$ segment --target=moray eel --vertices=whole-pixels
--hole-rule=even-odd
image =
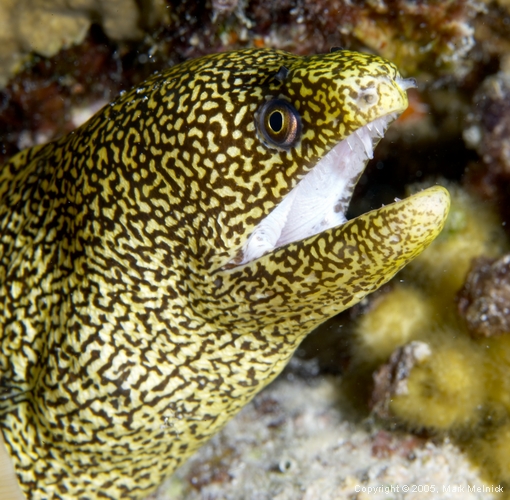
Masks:
[[[344,214],[356,183],[384,130],[407,106],[406,90],[413,82],[402,79],[394,65],[376,56],[342,50],[302,58],[281,51],[250,49],[208,56],[172,67],[119,97],[75,131],[57,141],[20,152],[0,172],[0,423],[4,444],[4,472],[13,465],[21,491],[28,499],[142,499],[280,372],[304,336],[322,322],[354,304],[383,284],[430,243],[442,228],[450,201],[445,189],[437,186],[347,222]]]

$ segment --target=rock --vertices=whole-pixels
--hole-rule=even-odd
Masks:
[[[457,296],[458,312],[465,319],[469,332],[475,337],[490,337],[510,332],[510,255],[506,255],[497,260],[484,258],[480,258],[475,260],[463,287]]]
[[[31,52],[48,57],[55,55],[60,49],[81,43],[84,39],[92,22],[98,21],[111,39],[117,40],[140,38],[142,33],[138,27],[139,12],[135,0],[1,0],[0,8],[0,87],[4,87],[9,78],[19,69]]]

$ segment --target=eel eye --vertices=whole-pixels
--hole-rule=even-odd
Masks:
[[[258,129],[267,145],[286,150],[293,146],[300,139],[301,133],[301,120],[298,112],[291,104],[282,99],[273,99],[264,103],[259,110],[257,117],[257,123]]]

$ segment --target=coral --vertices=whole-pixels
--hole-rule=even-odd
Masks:
[[[390,397],[389,410],[403,422],[412,428],[426,428],[436,430],[455,430],[479,419],[479,407],[485,398],[483,379],[480,375],[483,358],[477,346],[466,337],[457,336],[455,331],[435,331],[435,335],[441,335],[442,339],[431,339],[439,345],[433,347],[429,355],[411,367],[406,378],[406,391],[395,391]]]
[[[510,422],[504,425],[492,430],[479,438],[475,438],[472,443],[472,451],[478,463],[486,469],[491,471],[492,475],[503,481],[507,484],[510,482]]]
[[[417,339],[428,324],[433,311],[432,305],[427,300],[426,295],[416,288],[399,283],[390,293],[380,295],[371,303],[369,312],[360,317],[356,330],[356,340],[355,357],[357,362],[368,362],[378,364],[387,360],[395,348],[405,345],[413,339]],[[363,332],[370,332],[366,336]]]
[[[365,9],[353,30],[353,34],[370,48],[394,60],[406,71],[414,74],[432,64],[448,68],[459,76],[464,75],[470,68],[466,56],[475,44],[472,21],[481,7],[478,2],[429,2],[417,3],[404,1],[367,2],[376,12]],[[401,34],[405,36],[406,42],[402,43]]]
[[[431,246],[399,275],[400,281],[395,283],[391,292],[377,297],[357,322],[354,358],[379,363],[387,359],[393,350],[413,340],[426,340],[437,324],[455,315],[455,295],[462,286],[473,259],[480,256],[493,257],[501,255],[508,246],[505,234],[495,211],[459,187],[444,180],[440,182],[446,184],[452,197],[451,209],[443,231]],[[413,191],[419,189],[419,185],[409,189]],[[445,310],[445,304],[452,305]]]
[[[472,64],[466,56],[475,43],[472,21],[484,6],[482,2],[470,0],[451,1],[413,2],[402,0],[355,2],[343,0],[303,0],[290,10],[288,1],[282,0],[275,2],[271,10],[267,8],[267,2],[257,0],[250,3],[248,14],[263,29],[268,29],[273,32],[265,37],[269,40],[281,39],[287,45],[293,42],[292,38],[280,36],[297,22],[294,32],[300,43],[294,41],[293,45],[302,50],[328,50],[331,45],[340,43],[348,47],[365,47],[394,60],[405,73],[415,73],[430,67],[464,75]]]
[[[406,270],[405,277],[422,286],[428,295],[436,302],[436,306],[443,308],[444,304],[451,300],[462,286],[473,259],[479,256],[494,257],[501,255],[508,245],[507,240],[497,213],[491,206],[481,201],[458,186],[444,181],[439,182],[448,187],[453,199],[451,210],[444,229],[434,244]],[[410,191],[417,189],[420,185],[413,187]]]
[[[485,376],[485,385],[487,393],[487,397],[493,413],[493,419],[500,418],[501,405],[508,415],[503,415],[505,419],[510,420],[510,380],[508,376],[508,372],[510,368],[510,335],[504,335],[497,338],[484,339],[483,343],[480,344],[485,353],[485,364],[484,368]]]
[[[374,372],[374,386],[371,398],[371,407],[378,416],[393,423],[397,421],[409,429],[449,435],[463,445],[475,463],[483,466],[488,478],[510,482],[510,469],[508,465],[510,453],[510,330],[507,323],[510,306],[510,255],[503,255],[508,249],[508,241],[500,221],[494,210],[460,188],[451,185],[452,208],[443,233],[415,262],[404,270],[388,292],[376,298],[357,322],[356,331],[359,337],[354,346],[364,352],[354,354],[354,358],[364,358],[366,363],[380,361],[383,352],[393,351],[388,360]],[[366,377],[361,371],[357,377]]]

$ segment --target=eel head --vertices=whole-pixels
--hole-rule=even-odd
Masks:
[[[407,89],[416,85],[413,79],[403,79],[394,65],[376,56],[340,50],[326,55],[299,57],[273,51],[275,60],[262,59],[258,67],[264,67],[265,79],[238,98],[237,107],[249,102],[249,110],[236,125],[236,116],[230,124],[231,140],[241,136],[246,152],[238,142],[231,149],[242,152],[231,157],[222,174],[216,195],[230,192],[230,175],[234,172],[237,194],[234,211],[225,202],[217,216],[218,238],[209,261],[210,280],[197,284],[201,296],[216,297],[215,313],[206,305],[210,320],[226,327],[234,322],[239,331],[284,331],[287,338],[297,339],[331,316],[351,306],[389,280],[408,262],[419,254],[441,232],[449,207],[449,196],[445,189],[437,186],[349,221],[345,215],[355,186],[375,148],[387,128],[407,107]],[[240,175],[235,166],[241,166],[244,173]],[[247,84],[240,77],[237,85]],[[199,304],[195,309],[200,316]]]

